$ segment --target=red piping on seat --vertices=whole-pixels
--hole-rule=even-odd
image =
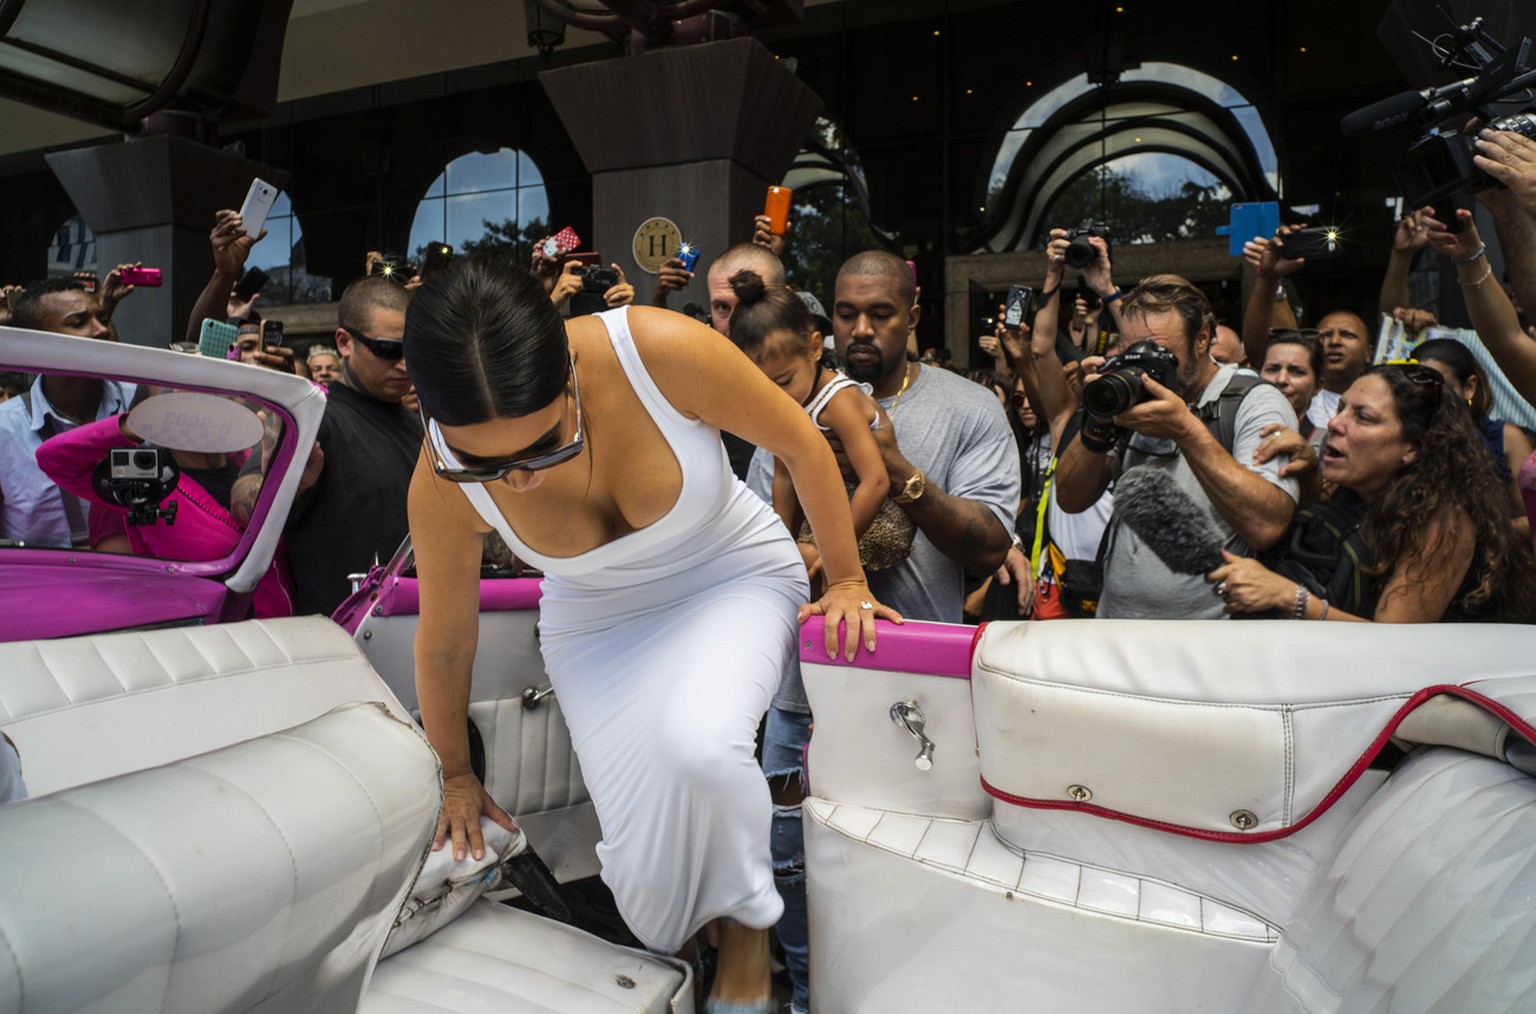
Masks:
[[[1088,803],[1034,799],[1015,796],[993,786],[983,777],[980,782],[987,793],[1008,803],[1026,808],[1071,810],[1167,832],[1208,840],[1241,844],[1258,844],[1286,837],[1300,830],[1322,815],[1355,783],[1407,715],[1428,699],[1443,694],[1460,697],[1488,711],[1505,721],[1531,743],[1536,745],[1536,726],[1507,707],[1464,686],[1440,685],[1420,690],[1408,699],[1334,787],[1315,808],[1293,824],[1275,830],[1251,834],[1205,830],[1132,815]]]

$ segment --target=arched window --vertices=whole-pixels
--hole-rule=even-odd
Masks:
[[[984,249],[1001,250],[1037,246],[1050,226],[1075,226],[1084,216],[1116,223],[1115,231],[1129,242],[1207,235],[1222,218],[1216,207],[1231,200],[1270,200],[1282,186],[1277,154],[1258,109],[1233,86],[1202,71],[1174,63],[1150,62],[1124,72],[1112,85],[1096,85],[1081,74],[1053,88],[1028,105],[998,141],[982,200],[983,223],[977,238]]]
[[[260,267],[271,276],[261,292],[261,305],[281,305],[310,302],[325,302],[331,299],[331,279],[307,274],[302,228],[286,192],[279,192],[264,225],[267,235],[252,248],[246,268]]]
[[[461,254],[485,250],[524,251],[531,242],[554,230],[550,228],[548,198],[541,171],[527,154],[508,147],[489,152],[471,152],[454,159],[434,181],[419,204],[411,227],[407,257],[420,264],[430,243],[445,242]]]

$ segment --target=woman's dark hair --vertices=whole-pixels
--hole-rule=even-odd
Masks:
[[[1271,331],[1265,345],[1265,359],[1269,350],[1278,345],[1295,345],[1308,351],[1309,364],[1313,372],[1315,382],[1321,385],[1323,370],[1323,355],[1322,344],[1315,334],[1294,329],[1278,328]]]
[[[1482,419],[1489,412],[1492,402],[1492,394],[1486,373],[1467,347],[1459,342],[1451,339],[1433,339],[1419,344],[1412,354],[1420,362],[1432,361],[1446,365],[1456,377],[1458,383],[1464,388],[1472,376],[1477,379],[1477,387],[1469,406],[1475,419]]]
[[[459,260],[432,274],[414,295],[406,312],[404,334],[406,360],[424,412],[444,425],[457,426],[526,415],[550,404],[560,395],[570,373],[565,325],[539,281],[527,271],[500,259],[473,257]]]
[[[815,324],[805,303],[787,286],[767,286],[757,272],[744,268],[731,276],[728,282],[739,300],[730,320],[730,337],[733,343],[749,354],[758,351],[775,331],[785,330],[808,341],[815,330]]]
[[[1512,622],[1536,622],[1536,561],[1527,540],[1517,539],[1511,524],[1508,487],[1501,482],[1466,409],[1431,366],[1394,364],[1374,367],[1365,374],[1381,378],[1389,388],[1404,439],[1416,447],[1415,460],[1399,470],[1371,504],[1361,528],[1369,562],[1367,573],[1390,576],[1399,561],[1413,554],[1427,530],[1459,511],[1474,525],[1474,555],[1467,574],[1448,611],[1487,615]],[[1429,576],[1410,573],[1407,577],[1416,580]]]

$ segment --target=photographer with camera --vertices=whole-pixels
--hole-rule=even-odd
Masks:
[[[1051,229],[1049,247],[1056,247],[1058,252],[1051,256],[1060,256],[1065,267],[1081,272],[1084,280],[1096,298],[1100,312],[1107,307],[1111,315],[1116,333],[1123,330],[1121,299],[1124,294],[1113,282],[1108,226],[1084,220],[1075,230]],[[1042,304],[1052,293],[1046,290],[1039,295]],[[1056,240],[1065,240],[1065,246],[1056,244]],[[1087,336],[1086,319],[1084,325],[1084,340]]]
[[[1289,458],[1279,455],[1261,465],[1253,463],[1265,426],[1295,427],[1295,415],[1280,391],[1231,365],[1219,366],[1209,357],[1215,317],[1201,291],[1182,277],[1163,275],[1147,278],[1123,299],[1121,337],[1127,351],[1104,362],[1085,382],[1083,428],[1062,454],[1053,480],[1060,508],[1072,514],[1090,509],[1121,473],[1139,465],[1169,472],[1177,487],[1212,514],[1228,550],[1241,557],[1274,544],[1285,532],[1297,507],[1298,483],[1279,474]],[[1223,604],[1211,596],[1201,576],[1173,572],[1121,520],[1119,502],[1101,548],[1103,587],[1096,615],[1111,618],[1220,618]]]

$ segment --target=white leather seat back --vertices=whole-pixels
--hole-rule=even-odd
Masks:
[[[350,701],[380,701],[399,719],[409,718],[345,631],[326,618],[312,616],[201,627],[190,627],[0,644],[0,727],[18,744],[29,792],[39,795],[162,764],[296,725]]]
[[[377,704],[354,704],[294,728],[179,762],[0,807],[0,852],[7,866],[0,891],[0,1012],[45,1011],[138,1012],[349,1012],[355,1010],[381,945],[434,835],[441,794],[438,761],[419,733]]]
[[[537,637],[538,608],[482,612],[479,621],[476,657],[472,673],[469,714],[485,743],[485,785],[496,800],[515,816],[568,807],[590,801],[556,695],[542,696],[533,708],[524,708],[523,693],[530,689],[536,692],[549,685]],[[414,678],[414,641],[419,617],[413,613],[365,617],[356,637],[376,671],[407,709],[418,708]]]
[[[1093,621],[1028,624],[999,623],[987,626],[972,663],[981,776],[1000,801],[994,816],[1006,837],[1010,822],[1029,819],[1006,802],[1104,812],[1223,840],[1249,840],[1282,834],[1311,818],[1349,784],[1401,713],[1425,688],[1520,676],[1536,671],[1536,632],[1529,627],[1485,625],[1475,630],[1475,646],[1439,625],[1267,624],[1251,621]]]

